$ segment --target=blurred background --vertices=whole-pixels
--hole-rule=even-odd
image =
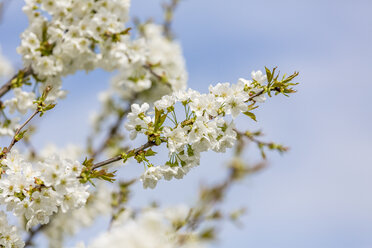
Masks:
[[[285,144],[292,149],[283,156],[269,152],[269,166],[231,190],[225,208],[232,210],[246,205],[248,211],[241,221],[245,224],[241,230],[227,221],[220,230],[220,238],[212,247],[225,248],[229,247],[290,248],[300,247],[337,248],[347,247],[360,248],[372,247],[372,158],[371,154],[372,144],[372,85],[371,81],[372,69],[372,0],[330,0],[326,1],[284,0],[184,0],[177,9],[173,28],[177,39],[182,44],[189,74],[189,87],[206,93],[209,84],[221,82],[235,82],[240,77],[250,78],[250,71],[278,66],[282,73],[300,72],[298,92],[289,98],[280,96],[270,99],[255,111],[259,122],[255,124],[242,118],[237,122],[240,129],[263,130],[266,140]],[[89,117],[92,111],[99,108],[97,97],[98,92],[107,88],[110,75],[101,71],[87,74],[81,73],[65,79],[64,88],[70,92],[66,100],[60,101],[56,108],[38,121],[39,131],[34,138],[35,147],[41,148],[51,142],[61,147],[71,143],[84,145],[89,131]],[[137,207],[157,199],[162,205],[194,202],[201,181],[216,182],[225,175],[224,167],[231,154],[218,154],[210,153],[202,158],[201,166],[195,169],[182,181],[160,182],[156,190],[143,190],[140,184],[135,184],[132,204]],[[3,54],[10,59],[17,68],[22,68],[22,63],[15,49],[20,44],[19,35],[27,26],[27,20],[21,9],[23,1],[12,1],[7,5],[0,27],[0,42]],[[161,0],[132,0],[131,14],[143,18],[152,16],[157,22],[162,20]],[[124,176],[139,175],[143,170],[134,163],[124,168]],[[78,237],[88,241],[100,228],[100,221],[95,227],[83,233]],[[247,161],[253,163],[259,159],[253,145],[246,153]],[[73,239],[68,244],[74,244],[78,239]]]

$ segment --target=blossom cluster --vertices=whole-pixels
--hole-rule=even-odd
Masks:
[[[64,213],[71,209],[78,208],[84,205],[89,195],[87,191],[88,187],[81,184],[78,178],[82,169],[82,165],[78,162],[63,158],[56,155],[45,158],[43,161],[33,164],[27,161],[18,151],[13,149],[1,163],[1,168],[4,172],[0,181],[0,203],[6,205],[7,210],[13,212],[16,216],[26,219],[26,230],[38,224],[48,224],[50,216],[60,210]]]
[[[62,77],[73,74],[77,71],[82,70],[90,71],[99,68],[109,71],[117,70],[118,74],[112,79],[110,87],[107,91],[102,93],[100,98],[105,106],[100,116],[96,116],[95,121],[106,119],[114,109],[112,101],[117,100],[119,105],[124,101],[139,99],[151,102],[160,98],[161,96],[186,87],[187,75],[185,64],[180,45],[176,42],[165,37],[163,26],[148,22],[138,26],[137,37],[131,38],[125,24],[129,18],[129,13],[130,0],[90,0],[86,1],[70,0],[28,0],[23,8],[29,20],[30,25],[21,35],[21,45],[16,49],[22,56],[25,68],[32,68],[32,74],[37,82],[33,92],[27,92],[18,85],[12,98],[5,101],[5,106],[9,108],[9,112],[13,113],[16,109],[21,115],[37,107],[33,103],[37,96],[34,92],[37,88],[39,92],[43,92],[47,87],[51,88],[47,100],[52,102],[65,97],[67,92],[62,89]],[[11,129],[7,128],[2,131],[0,135],[11,135]],[[11,122],[17,125],[17,119],[12,118]]]
[[[130,41],[125,24],[128,19],[130,0],[91,0],[85,1],[71,0],[28,0],[23,8],[29,20],[30,25],[21,35],[21,44],[16,50],[22,57],[25,68],[30,68],[39,86],[39,92],[43,92],[48,87],[52,88],[48,96],[49,102],[65,97],[66,93],[62,88],[62,77],[74,73],[79,70],[91,71],[97,68],[102,68],[106,70],[112,70],[116,69],[129,61],[128,52]],[[9,106],[12,113],[15,108],[23,115],[28,109],[34,109],[33,101],[37,99],[35,94],[22,91],[20,85],[16,86],[15,96],[6,102],[5,106]]]
[[[162,248],[198,248],[205,247],[202,239],[196,234],[192,232],[185,232],[177,231],[180,227],[179,223],[185,223],[189,212],[189,207],[181,206],[161,210],[152,208],[143,210],[135,216],[130,209],[126,210],[114,224],[109,231],[101,235],[97,238],[93,240],[91,244],[87,246],[81,243],[75,247],[80,248],[88,247],[89,248],[108,247],[117,248],[122,247],[125,243],[125,247],[132,248],[140,247],[147,248],[161,247]]]
[[[187,73],[185,68],[185,64],[180,45],[175,41],[167,39],[164,35],[163,26],[152,23],[145,23],[140,26],[139,31],[139,37],[134,42],[136,47],[132,52],[135,57],[131,59],[131,63],[119,69],[119,74],[114,77],[112,81],[112,90],[118,94],[124,99],[129,100],[139,93],[139,97],[145,98],[146,102],[156,100],[161,96],[169,93],[173,91],[185,89],[187,80]],[[151,92],[147,91],[151,88]]]
[[[13,117],[15,118],[5,120],[3,123],[0,123],[0,136],[12,136],[15,134],[15,130],[20,126],[19,122],[21,118],[19,117]]]
[[[58,77],[62,75],[72,74],[77,70],[90,70],[95,69],[98,64],[102,67],[112,68],[113,64],[109,57],[113,56],[124,55],[126,48],[122,43],[117,47],[112,47],[116,40],[120,41],[123,37],[119,34],[125,30],[124,24],[128,20],[129,0],[101,0],[95,1],[59,0],[55,1],[47,0],[28,0],[23,8],[30,21],[30,25],[21,35],[22,42],[17,51],[23,56],[24,62],[26,66],[32,66],[33,71],[41,78],[52,77]]]
[[[3,248],[20,248],[24,247],[24,243],[17,230],[16,226],[12,226],[8,224],[7,218],[6,214],[2,211],[0,211],[0,247]]]
[[[118,74],[113,77],[111,81],[110,87],[99,95],[99,99],[103,106],[99,114],[95,112],[91,119],[96,131],[104,120],[109,119],[110,115],[117,115],[116,111],[124,108],[128,101],[132,102],[137,101],[152,103],[164,95],[169,94],[174,91],[182,90],[186,88],[187,80],[187,74],[184,57],[183,58],[181,47],[177,41],[167,39],[164,35],[164,27],[150,22],[139,25],[138,36],[133,42],[131,49],[130,63],[124,63],[118,69]]]
[[[173,94],[164,96],[159,100],[154,103],[155,107],[155,117],[147,112],[150,106],[146,103],[141,105],[135,104],[132,105],[132,112],[128,114],[128,119],[125,125],[126,129],[131,132],[130,136],[133,140],[139,132],[146,135],[150,138],[156,137],[155,142],[159,143],[166,142],[169,153],[170,160],[163,166],[155,166],[148,164],[149,167],[141,177],[144,187],[154,188],[159,180],[162,178],[169,180],[173,178],[182,178],[193,167],[199,164],[200,160],[200,153],[212,150],[216,152],[225,152],[227,148],[231,148],[235,144],[236,138],[235,126],[233,120],[241,113],[249,114],[252,107],[251,102],[261,102],[265,100],[264,94],[257,94],[263,92],[263,88],[262,84],[267,80],[266,76],[260,71],[252,72],[252,80],[247,80],[242,78],[238,80],[237,84],[224,83],[220,83],[215,86],[210,86],[208,94],[202,94],[191,89],[187,90],[174,92]],[[175,107],[176,103],[181,103],[185,111],[185,118],[180,121],[175,111]],[[171,120],[170,126],[165,124],[166,117]]]
[[[94,192],[91,192],[84,206],[80,208],[74,209],[65,213],[59,212],[53,216],[53,220],[43,229],[43,233],[48,237],[49,243],[49,248],[61,248],[67,236],[72,236],[78,232],[82,228],[91,226],[97,218],[101,216],[106,216],[112,213],[111,202],[111,193],[107,187],[103,184],[97,184]]]
[[[36,98],[36,96],[34,92],[29,92],[23,91],[19,88],[15,88],[13,91],[14,93],[14,97],[4,102],[4,105],[8,107],[10,113],[14,113],[15,111],[16,110],[23,115],[27,113],[28,110],[35,110],[36,106],[33,102]]]

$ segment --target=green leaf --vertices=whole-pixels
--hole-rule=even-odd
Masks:
[[[151,148],[148,150],[147,150],[145,155],[148,156],[153,156],[157,154],[158,153],[154,152]]]
[[[156,137],[155,139],[155,143],[157,146],[161,145],[162,141],[160,137]]]
[[[47,111],[52,109],[57,105],[55,104],[51,104],[47,105],[44,109],[44,111]]]
[[[268,82],[270,83],[272,81],[273,75],[270,70],[266,67],[265,68]]]
[[[156,107],[155,110],[155,120],[154,127],[156,132],[161,126],[164,122],[166,118],[167,115],[165,114],[163,115],[164,110],[158,110]]]
[[[257,122],[257,120],[255,114],[251,112],[247,111],[242,113],[246,115],[249,117],[253,120]]]
[[[130,27],[120,32],[120,35],[124,35],[129,34],[129,32],[132,28],[130,28]]]
[[[293,72],[295,73],[289,76],[281,82],[285,83],[289,82],[299,75],[299,73],[297,72]]]
[[[24,134],[28,131],[26,130],[23,131],[16,135],[15,140],[17,141],[21,140],[24,136]]]

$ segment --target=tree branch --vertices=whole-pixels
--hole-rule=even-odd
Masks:
[[[13,137],[11,142],[7,148],[4,148],[4,149],[1,155],[0,154],[0,159],[5,158],[7,154],[8,153],[9,153],[12,148],[19,140],[17,138],[18,135],[25,126],[40,112],[38,109],[17,129]]]
[[[120,126],[125,118],[125,116],[128,111],[125,111],[119,115],[117,121],[112,125],[108,134],[106,138],[102,144],[94,151],[93,150],[92,158],[95,158],[102,153],[105,149],[110,143],[111,139],[118,133]]]
[[[256,97],[257,97],[261,95],[266,91],[264,90],[262,90],[258,92],[251,96],[250,96],[248,100],[245,101],[247,102],[251,101]]]
[[[126,115],[131,111],[131,106],[134,102],[137,97],[137,95],[135,95],[128,103],[128,107],[123,111],[119,113],[118,118],[115,123],[111,126],[110,130],[106,138],[102,144],[94,151],[93,150],[92,158],[96,158],[99,155],[107,148],[110,143],[111,139],[118,134],[120,127],[122,123],[125,119]]]
[[[172,86],[169,82],[165,77],[163,77],[155,72],[152,68],[151,65],[147,64],[143,65],[143,68],[147,69],[156,79],[162,82],[169,87],[172,88]]]
[[[30,67],[20,70],[16,75],[15,75],[7,82],[3,85],[0,88],[0,98],[8,92],[9,92],[12,87],[12,81],[18,77],[20,72],[23,72],[23,78],[27,78],[29,76],[33,74],[32,68]]]
[[[49,224],[44,224],[46,225],[39,225],[37,228],[33,229],[30,231],[28,236],[25,242],[25,246],[23,247],[27,247],[32,245],[33,244],[32,240],[33,242],[34,237],[48,225]]]
[[[180,0],[171,0],[171,2],[167,4],[163,4],[164,14],[164,21],[163,25],[164,29],[164,34],[167,38],[171,40],[173,37],[171,27],[174,15],[174,13],[180,2]]]
[[[122,160],[122,156],[120,155],[118,155],[114,157],[103,161],[95,164],[92,166],[92,170],[94,170],[106,165]],[[135,149],[131,150],[131,152],[133,152],[136,156],[139,152],[143,151],[148,148],[156,145],[155,142],[150,142],[149,140],[148,142],[141,146]]]

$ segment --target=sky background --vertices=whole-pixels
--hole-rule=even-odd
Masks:
[[[213,247],[225,248],[230,247],[285,248],[306,247],[329,248],[372,248],[372,168],[371,143],[372,109],[371,99],[372,43],[372,1],[357,0],[353,1],[247,0],[185,0],[177,11],[174,28],[177,38],[182,44],[189,74],[189,86],[206,93],[208,85],[226,81],[234,83],[240,77],[250,78],[250,71],[276,66],[283,72],[300,71],[298,93],[288,98],[281,96],[270,99],[257,111],[258,124],[254,124],[241,118],[237,125],[242,129],[262,129],[266,135],[265,139],[283,143],[291,147],[290,152],[283,156],[269,153],[269,168],[251,177],[231,190],[226,204],[228,209],[246,206],[249,212],[243,217],[244,229],[239,229],[225,222],[220,234],[220,239]],[[107,88],[108,74],[97,71],[89,74],[81,73],[66,79],[64,85],[70,92],[67,99],[59,103],[55,111],[50,112],[37,122],[40,130],[34,140],[36,147],[42,147],[52,142],[62,147],[70,143],[84,144],[88,131],[89,116],[92,110],[99,108],[97,97],[99,91]],[[195,169],[182,181],[161,182],[155,190],[143,190],[140,184],[135,186],[136,194],[131,204],[139,205],[157,199],[165,204],[191,203],[195,200],[199,183],[203,180],[210,182],[216,181],[224,175],[224,162],[228,161],[229,154],[222,155],[210,153],[203,157],[201,166]],[[4,54],[20,69],[22,63],[15,50],[19,43],[19,35],[27,25],[27,20],[21,11],[22,1],[13,1],[8,7],[0,27],[0,43]],[[161,20],[160,0],[132,0],[132,16],[152,16],[157,20]],[[132,164],[125,168],[129,175],[141,174],[141,169]],[[91,230],[80,236],[87,239],[99,229],[98,225]],[[256,162],[254,152],[250,150],[246,155],[248,162]]]

